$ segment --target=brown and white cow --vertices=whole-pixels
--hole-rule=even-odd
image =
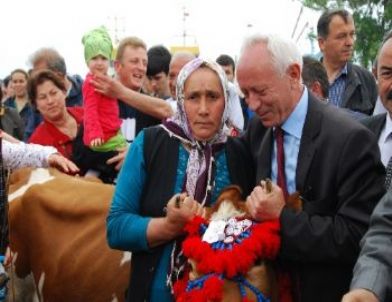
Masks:
[[[40,169],[29,170],[23,169],[13,173],[10,183],[9,206],[10,246],[14,256],[14,271],[19,280],[27,277],[32,274],[34,278],[37,297],[39,301],[98,301],[123,301],[129,277],[129,268],[130,254],[124,253],[110,249],[106,242],[105,220],[114,190],[113,186],[86,180],[82,178],[68,176],[54,170]],[[22,297],[14,297],[16,281],[12,281],[10,285],[10,301],[26,301],[25,294],[21,293]]]

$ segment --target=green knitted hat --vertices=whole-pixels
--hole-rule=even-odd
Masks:
[[[98,55],[101,55],[110,60],[111,58],[113,48],[112,44],[111,39],[105,27],[101,25],[101,27],[95,29],[85,34],[82,39],[82,42],[84,46],[84,53],[86,64],[94,57]]]

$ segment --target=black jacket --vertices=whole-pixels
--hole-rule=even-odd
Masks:
[[[347,81],[346,88],[343,95],[341,107],[350,109],[350,110],[359,112],[363,113],[367,115],[371,115],[374,109],[378,94],[378,92],[375,80],[373,76],[370,72],[363,68],[357,65],[348,62],[348,66]]]
[[[375,206],[384,193],[383,185],[384,179],[384,168],[381,162],[376,139],[370,131],[333,106],[328,106],[309,94],[309,103],[300,145],[296,170],[296,187],[303,199],[303,211],[298,214],[284,207],[280,218],[282,242],[279,257],[285,266],[292,274],[296,301],[307,302],[339,302],[344,293],[348,291],[354,265],[359,253],[359,241],[367,230],[370,216]],[[257,182],[271,175],[271,157],[273,145],[272,129],[265,129],[256,117],[251,122],[244,137],[253,154]]]
[[[383,130],[384,127],[386,122],[386,114],[388,113],[384,113],[380,114],[364,118],[359,121],[364,125],[370,130],[374,133],[378,140],[382,130]]]

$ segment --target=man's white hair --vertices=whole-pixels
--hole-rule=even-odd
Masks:
[[[296,63],[300,65],[302,71],[302,56],[300,51],[297,46],[292,40],[284,39],[276,35],[271,35],[255,34],[245,39],[242,46],[241,50],[240,59],[245,51],[249,48],[259,44],[265,44],[272,57],[272,61],[276,69],[281,76],[287,71],[287,69],[291,64]]]
[[[176,52],[172,55],[171,62],[172,62],[178,59],[188,59],[190,61],[197,57],[192,53],[188,51],[178,51],[180,52]]]

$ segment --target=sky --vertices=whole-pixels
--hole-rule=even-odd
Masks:
[[[290,39],[302,6],[298,0],[154,0],[112,0],[108,1],[74,0],[61,1],[45,0],[23,0],[13,1],[2,1],[1,8],[0,28],[2,29],[2,42],[0,48],[0,78],[7,76],[13,69],[20,68],[26,69],[30,68],[28,61],[30,55],[36,50],[42,47],[54,47],[64,56],[69,73],[85,76],[87,69],[85,65],[81,40],[84,33],[98,26],[105,25],[109,30],[114,42],[126,36],[137,36],[143,39],[148,47],[160,44],[167,46],[182,45],[184,28],[187,35],[186,45],[198,45],[201,56],[212,59],[223,53],[231,55],[234,59],[238,58],[243,38],[253,33],[275,33]],[[312,46],[306,35],[313,29],[315,30],[319,13],[305,8],[299,19],[297,29],[293,38],[298,44],[303,53],[318,52],[317,43]],[[184,10],[188,16],[184,19]],[[303,28],[303,35],[298,38]]]

